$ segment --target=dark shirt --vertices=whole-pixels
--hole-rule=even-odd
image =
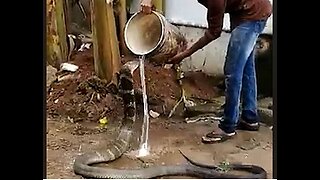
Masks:
[[[230,21],[231,29],[232,30],[240,24],[246,21],[255,20],[267,20],[272,13],[272,6],[269,0],[198,0],[198,2],[207,8],[207,16],[208,28],[211,38],[214,39],[220,37],[222,31],[224,15],[225,13],[229,13],[230,17]]]

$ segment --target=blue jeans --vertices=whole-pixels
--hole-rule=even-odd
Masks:
[[[255,123],[259,121],[257,113],[257,94],[255,64],[255,58],[254,47],[258,37],[265,27],[266,20],[259,20],[257,21],[251,21],[245,22],[236,27],[231,33],[231,35],[228,46],[226,58],[224,66],[224,70],[226,89],[225,95],[226,96],[223,121],[219,125],[220,128],[227,133],[234,132],[238,123],[240,98],[242,94],[242,119],[249,123]]]

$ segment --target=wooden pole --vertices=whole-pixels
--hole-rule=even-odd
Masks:
[[[58,34],[59,38],[60,46],[62,57],[62,62],[66,62],[67,61],[68,53],[67,43],[66,41],[67,37],[66,32],[66,24],[64,10],[64,5],[65,5],[63,1],[61,0],[56,0],[56,17]]]
[[[108,83],[109,82],[115,81],[115,73],[118,72],[120,65],[120,58],[119,47],[117,37],[115,22],[112,3],[108,2],[104,0],[91,0],[92,20],[93,44],[95,71],[98,77],[102,79],[106,79]]]
[[[112,0],[109,0],[111,2],[106,4],[107,10],[108,27],[109,31],[109,42],[111,47],[112,59],[112,78],[114,82],[116,80],[114,74],[120,70],[120,56],[119,43],[117,35],[116,22],[114,15],[114,11],[113,7]],[[108,0],[106,1],[108,2]]]
[[[163,0],[153,0],[153,2],[152,0],[153,4],[158,12],[164,13],[163,12]]]
[[[126,1],[128,0],[118,0],[117,7],[118,16],[119,20],[119,38],[121,50],[121,54],[126,55],[130,54],[129,53],[129,51],[126,45],[125,44],[124,35],[124,31],[127,20],[127,13],[126,6],[127,8]]]
[[[72,11],[70,0],[64,0],[64,5],[65,3],[64,8],[65,20],[66,28],[66,32],[68,35],[71,31],[70,26],[71,28],[71,9]]]
[[[68,56],[66,37],[66,28],[64,10],[64,1],[58,0],[47,0],[47,11],[46,15],[47,21],[47,63],[59,69],[60,68],[60,64],[67,61],[67,54]]]

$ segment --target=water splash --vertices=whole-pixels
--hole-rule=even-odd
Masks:
[[[141,157],[149,155],[148,139],[149,127],[149,119],[148,108],[147,95],[146,88],[145,77],[144,66],[145,56],[141,56],[139,57],[140,67],[140,74],[141,82],[143,97],[143,102],[144,110],[143,108],[144,113],[143,118],[142,132],[140,142],[140,147],[138,153],[138,157]]]

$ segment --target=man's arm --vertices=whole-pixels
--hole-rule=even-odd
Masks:
[[[200,39],[189,48],[185,51],[177,55],[170,60],[173,63],[179,63],[185,58],[192,55],[194,53],[208,44],[214,40],[220,37],[221,35],[223,25],[223,21],[225,9],[225,1],[223,0],[217,0],[213,1],[208,1],[208,9],[207,14],[208,28]]]
[[[221,35],[223,25],[223,21],[225,9],[225,5],[224,0],[217,0],[213,1],[208,1],[208,7],[207,16],[208,28],[200,39],[189,48],[189,52],[188,56],[192,55],[193,53],[202,48],[214,40],[220,37]]]

